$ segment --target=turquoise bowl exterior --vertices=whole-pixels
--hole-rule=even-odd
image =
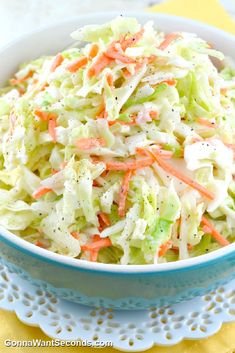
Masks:
[[[135,270],[132,265],[131,270],[123,271],[114,271],[110,270],[109,265],[102,265],[103,269],[97,269],[95,263],[93,269],[80,266],[77,260],[78,265],[67,264],[57,260],[37,253],[29,250],[16,244],[10,240],[0,236],[0,251],[1,261],[9,267],[11,271],[15,272],[24,278],[46,290],[50,291],[61,298],[86,305],[120,309],[143,309],[158,305],[156,306],[168,305],[189,299],[199,295],[205,294],[210,290],[223,284],[235,277],[235,252],[233,251],[229,254],[194,265],[190,266],[184,266],[180,268],[165,270],[160,270],[151,266],[143,266],[145,271]],[[42,250],[46,253],[50,254],[47,250]],[[58,259],[63,257],[56,255]]]
[[[167,305],[189,299],[196,296],[201,295],[235,277],[235,244],[206,255],[193,259],[166,264],[139,266],[127,266],[96,264],[67,258],[36,247],[26,242],[4,229],[0,229],[0,258],[12,271],[17,273],[31,282],[51,291],[56,295],[68,300],[87,305],[123,309],[142,309],[157,305]],[[15,71],[19,64],[30,59],[36,58],[41,55],[53,54],[71,45],[69,34],[80,26],[108,21],[121,13],[106,13],[100,14],[96,13],[78,17],[64,21],[28,34],[0,49],[0,84],[4,83]],[[222,50],[225,54],[235,58],[235,37],[229,34],[204,24],[174,16],[149,13],[133,13],[122,14],[136,17],[142,24],[150,20],[154,21],[156,26],[165,32],[176,31],[188,31],[194,32],[208,41],[215,44],[218,49]]]

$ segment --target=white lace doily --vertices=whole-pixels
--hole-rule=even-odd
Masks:
[[[122,311],[98,308],[91,308],[57,298],[52,294],[31,284],[10,271],[6,266],[0,264],[0,308],[15,311],[19,319],[26,324],[39,326],[48,336],[63,340],[112,341],[114,348],[127,351],[146,350],[155,344],[162,345],[173,345],[185,338],[196,339],[204,338],[217,332],[223,323],[235,320],[235,280],[202,297],[198,297],[185,303],[160,308],[154,307],[148,310],[136,311]]]

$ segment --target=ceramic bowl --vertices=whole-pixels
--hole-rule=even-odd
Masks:
[[[189,299],[195,296],[204,294],[210,289],[226,282],[235,276],[235,243],[209,254],[186,260],[170,263],[155,265],[139,265],[135,266],[94,263],[70,258],[53,253],[35,246],[27,242],[1,227],[0,232],[0,254],[2,261],[8,265],[12,271],[19,273],[21,276],[38,285],[53,292],[59,296],[72,301],[88,305],[122,309],[141,309],[157,305],[166,305]],[[28,34],[0,49],[0,83],[3,84],[16,70],[19,64],[23,62],[45,54],[54,54],[73,43],[69,34],[78,27],[89,24],[103,23],[115,17],[118,13],[106,13],[82,16],[64,21]],[[185,31],[194,32],[231,57],[235,58],[235,37],[222,31],[204,24],[190,20],[162,14],[138,13],[133,12],[122,15],[134,16],[142,23],[152,19],[155,23],[156,27],[166,32],[177,31]]]

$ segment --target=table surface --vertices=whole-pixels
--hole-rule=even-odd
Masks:
[[[151,5],[163,2],[165,0],[65,0],[14,0],[0,0],[0,46],[22,34],[44,25],[50,24],[58,20],[90,12],[116,11],[133,10],[133,6],[136,11],[141,10]],[[235,18],[235,0],[220,0],[230,14]]]

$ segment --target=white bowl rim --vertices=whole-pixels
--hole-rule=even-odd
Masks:
[[[0,226],[0,240],[17,249],[27,254],[48,262],[58,265],[64,266],[79,270],[86,270],[94,272],[122,274],[158,274],[166,272],[178,271],[180,270],[184,271],[203,266],[207,266],[209,263],[213,263],[217,260],[222,260],[232,254],[235,255],[235,243],[223,248],[214,251],[210,253],[187,259],[173,262],[157,264],[137,265],[122,265],[98,263],[75,259],[70,257],[58,254],[52,252],[36,246],[19,237]],[[72,17],[65,20],[53,22],[53,24],[42,26],[37,29],[24,34],[9,42],[0,48],[0,54],[12,46],[18,44],[25,39],[45,31],[61,26],[66,23],[70,23],[84,19],[100,18],[113,17],[120,15],[135,17],[149,17],[149,21],[152,18],[159,18],[167,20],[171,19],[184,24],[192,24],[203,30],[213,32],[223,36],[235,43],[235,36],[222,30],[202,22],[167,14],[147,12],[143,13],[139,12],[122,11],[118,12],[114,12],[94,13]]]

